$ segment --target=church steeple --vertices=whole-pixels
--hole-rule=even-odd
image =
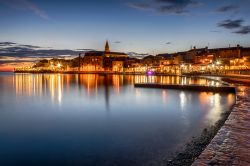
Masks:
[[[105,52],[110,52],[109,45],[108,41],[106,40],[105,48]]]

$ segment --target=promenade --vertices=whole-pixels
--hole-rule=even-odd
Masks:
[[[231,165],[250,166],[250,87],[242,86],[238,86],[237,97],[236,103],[231,113],[223,126],[212,140],[210,143],[202,153],[195,161],[192,165],[194,166],[217,165]]]

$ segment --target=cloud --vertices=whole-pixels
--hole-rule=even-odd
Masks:
[[[6,47],[0,47],[0,63],[2,64],[10,62],[33,62],[39,59],[44,59],[44,58],[48,59],[55,58],[62,58],[69,59],[77,57],[79,53],[83,53],[94,49],[69,50],[69,49],[60,50],[54,49],[50,49],[38,46],[28,45],[21,44],[9,42],[1,42],[0,44],[4,45]]]
[[[239,6],[231,4],[232,5],[228,5],[222,6],[216,9],[215,12],[219,12],[224,13],[225,12],[234,11],[238,9],[239,7]]]
[[[132,8],[140,10],[146,10],[144,11],[152,10],[152,8],[149,4],[145,3],[128,3],[127,5]]]
[[[243,26],[238,30],[233,32],[233,33],[245,35],[243,34],[249,34],[250,32],[250,26]]]
[[[0,42],[0,47],[9,46],[15,45],[17,43],[9,42]]]
[[[36,58],[38,57],[16,57],[4,56],[0,56],[0,63],[3,62],[3,63],[8,62],[32,62],[38,59]]]
[[[140,59],[149,55],[150,54],[144,53],[142,53],[130,52],[125,53],[129,55],[129,57],[134,58],[139,58]]]
[[[116,41],[113,43],[118,44],[122,43],[120,42],[122,41]]]
[[[13,47],[12,45],[11,47],[1,48],[0,51],[0,56],[2,52],[3,53],[18,53],[23,52],[21,53],[32,51],[34,50],[29,48],[24,47],[16,46]]]
[[[33,13],[42,18],[48,20],[49,18],[46,12],[39,8],[36,4],[31,2],[32,1],[26,0],[0,0],[0,4],[1,3],[7,6],[16,10],[29,11],[33,12]]]
[[[199,3],[193,0],[155,0],[156,2],[161,3],[161,5],[158,9],[158,11],[167,13],[171,13],[180,14],[187,13],[190,11],[186,9],[188,8],[187,7],[191,5],[196,5]]]
[[[95,51],[97,50],[91,49],[74,49],[77,51]]]
[[[168,45],[173,43],[170,42],[166,42],[168,43],[164,43]]]
[[[228,20],[224,20],[218,23],[217,25],[218,27],[222,27],[228,29],[233,29],[241,27],[241,26],[244,21],[245,20],[239,19],[235,20],[227,19]]]
[[[20,46],[34,49],[41,48],[43,48],[39,46],[27,45],[18,45]]]
[[[182,14],[186,14],[190,11],[184,9],[184,8],[181,7],[181,8],[177,6],[176,7],[172,6],[163,6],[161,7],[157,10],[163,13],[170,13],[179,14],[177,15]]]
[[[221,22],[217,24],[218,27],[222,27],[226,29],[232,29],[236,31],[231,32],[233,33],[245,35],[245,34],[249,34],[250,32],[250,25],[244,26],[241,24],[245,21],[241,19],[233,20],[228,19],[228,20],[221,21]],[[235,30],[236,28],[237,30]]]
[[[212,30],[209,32],[216,33],[220,33],[221,31],[216,30]]]
[[[145,0],[144,2],[136,3],[129,3],[129,5],[128,6],[135,9],[147,11],[152,11],[160,13],[173,14],[177,14],[177,15],[189,13],[188,7],[193,7],[199,5],[200,3],[194,0],[157,0],[147,1]]]

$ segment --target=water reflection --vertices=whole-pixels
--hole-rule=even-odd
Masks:
[[[70,75],[62,74],[11,74],[4,76],[0,75],[0,103],[1,107],[0,116],[0,137],[1,154],[10,154],[11,158],[0,158],[0,161],[11,162],[15,160],[19,161],[24,158],[28,165],[34,165],[46,161],[50,166],[52,162],[61,161],[65,163],[76,163],[76,165],[100,165],[105,166],[114,165],[154,165],[162,165],[158,163],[163,159],[168,158],[180,147],[193,137],[199,135],[203,129],[215,124],[223,111],[228,110],[235,99],[234,94],[220,93],[213,93],[160,89],[134,88],[133,84],[139,82],[146,83],[211,84],[209,80],[184,77],[162,76],[142,76],[104,75],[74,74]],[[30,160],[35,162],[30,164]]]
[[[122,87],[124,84],[145,83],[150,83],[173,84],[189,84],[212,85],[219,85],[219,82],[212,81],[205,79],[190,78],[186,77],[172,76],[157,76],[135,75],[136,76],[131,75],[127,76],[119,75],[111,75],[103,76],[92,74],[77,74],[73,75],[55,74],[15,74],[15,77],[13,77],[13,84],[15,84],[16,92],[17,95],[21,95],[25,94],[30,96],[44,93],[43,90],[49,91],[53,97],[62,95],[62,90],[65,86],[68,90],[72,84],[77,84],[79,87],[84,86],[88,91],[89,95],[98,90],[98,86],[107,85],[112,85],[116,93],[119,94],[121,85]]]
[[[104,88],[104,92],[105,104],[107,109],[109,108],[110,96],[111,89],[118,97],[123,86],[126,85],[131,85],[135,83],[150,83],[173,84],[193,84],[214,85],[216,81],[212,81],[205,79],[201,79],[185,77],[171,76],[157,76],[135,75],[130,75],[126,76],[122,75],[107,75],[83,74],[74,74],[70,75],[64,74],[15,74],[13,78],[13,84],[16,92],[16,96],[45,96],[50,96],[52,102],[60,104],[62,103],[64,93],[72,91],[76,87],[78,87],[78,93],[85,93],[90,98],[97,97],[100,87]],[[186,97],[184,91],[180,95],[180,104],[183,111],[185,107]],[[163,98],[163,102],[166,98],[166,91],[162,91]],[[139,95],[137,91],[135,95]]]
[[[180,94],[180,102],[181,110],[184,111],[185,111],[185,109],[187,102],[187,98],[185,94],[186,93],[182,91]]]
[[[137,75],[139,76],[134,76],[135,80],[135,83],[153,83],[170,84],[180,84],[184,85],[191,84],[208,85],[219,85],[219,82],[213,81],[207,79],[201,78],[197,79],[199,78],[184,77],[176,76],[145,76]]]
[[[222,107],[220,103],[221,101],[221,96],[217,93],[209,97],[211,105],[213,105],[212,111],[210,113],[209,111],[208,118],[214,122],[214,123],[220,119],[220,116]]]
[[[162,102],[164,102],[164,104],[167,100],[167,95],[168,95],[166,90],[162,90]]]

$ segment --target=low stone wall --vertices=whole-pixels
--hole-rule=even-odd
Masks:
[[[174,89],[185,90],[198,91],[215,92],[230,92],[235,93],[235,87],[231,86],[215,86],[197,85],[192,85],[194,84],[188,85],[170,84],[166,84],[148,83],[137,83],[133,86],[140,88],[152,88],[169,89]]]
[[[237,93],[237,100],[235,105],[231,113],[223,126],[212,140],[210,143],[202,153],[195,161],[192,165],[194,166],[217,165],[235,165],[250,166],[250,87],[239,87],[239,91]]]
[[[224,81],[232,83],[242,84],[250,86],[250,78],[230,78],[224,77],[226,78],[221,78],[222,81]]]

